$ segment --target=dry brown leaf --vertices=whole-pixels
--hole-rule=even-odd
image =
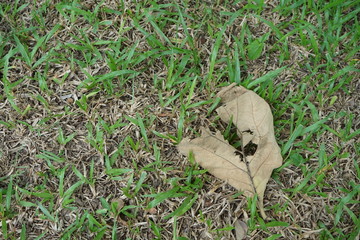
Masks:
[[[241,222],[238,218],[238,220],[236,220],[234,225],[235,229],[235,232],[236,240],[242,240],[246,238],[248,227],[246,223],[242,221]]]
[[[239,151],[233,147],[227,142],[218,130],[214,136],[208,129],[202,128],[202,135],[192,140],[186,138],[182,140],[178,147],[179,151],[186,156],[192,150],[196,162],[215,176],[226,181],[238,190],[243,191],[244,195],[252,197],[257,193],[258,199],[258,205],[261,215],[266,218],[263,206],[263,198],[266,186],[269,179],[274,168],[280,167],[282,163],[282,158],[280,153],[280,149],[275,140],[273,125],[273,119],[269,105],[260,97],[255,93],[242,87],[238,87],[231,85],[218,92],[218,96],[222,98],[223,106],[217,109],[218,114],[223,121],[229,123],[231,119],[237,128],[238,134],[242,139],[242,150],[250,142],[257,145],[256,153],[251,156],[246,156],[245,152],[239,155]],[[244,159],[240,158],[242,154],[246,157]]]

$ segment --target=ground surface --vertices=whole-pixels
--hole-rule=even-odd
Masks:
[[[359,239],[360,220],[359,117],[360,88],[359,73],[359,5],[354,1],[255,1],[138,1],[38,1],[4,1],[0,3],[0,192],[1,239],[235,239],[234,222],[239,219],[248,225],[247,239]],[[223,181],[215,178],[180,154],[175,146],[184,137],[196,137],[202,125],[223,131],[228,127],[220,121],[214,110],[220,104],[215,95],[221,87],[234,82],[253,90],[269,103],[273,112],[276,138],[281,148],[284,164],[274,172],[266,190],[264,205],[269,219],[262,219],[256,210],[254,200],[247,199]]]

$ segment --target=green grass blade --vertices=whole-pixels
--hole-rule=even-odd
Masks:
[[[194,203],[195,203],[198,198],[198,194],[193,195],[195,196],[188,196],[178,208],[173,212],[163,218],[165,220],[175,216],[177,216],[177,217],[182,215],[191,208]]]
[[[52,216],[50,212],[40,203],[38,203],[38,205],[39,209],[43,212],[46,217],[48,217],[48,219],[54,222],[56,222],[56,218]]]
[[[248,88],[252,88],[254,86],[264,82],[271,81],[285,69],[286,69],[286,66],[280,68],[269,72],[263,76],[251,82],[247,85]]]

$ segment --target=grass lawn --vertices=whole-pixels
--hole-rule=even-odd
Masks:
[[[359,164],[360,136],[360,48],[359,1],[329,0],[230,1],[226,0],[209,1],[185,0],[164,1],[66,0],[1,0],[0,8],[0,239],[160,239],[185,240],[236,239],[235,223],[238,219],[247,224],[247,239],[360,239],[360,169]],[[267,219],[263,219],[256,208],[256,198],[247,198],[224,181],[216,178],[177,151],[176,145],[184,138],[199,136],[199,129],[203,126],[229,133],[229,127],[221,121],[215,110],[222,104],[215,95],[222,87],[235,83],[254,91],[269,103],[274,117],[275,135],[282,152],[283,165],[274,171],[265,191],[264,202]]]

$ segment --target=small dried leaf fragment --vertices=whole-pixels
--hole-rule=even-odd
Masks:
[[[243,191],[246,196],[250,196],[258,195],[258,205],[262,216],[266,218],[263,206],[263,198],[266,186],[269,179],[274,168],[280,167],[282,163],[282,158],[280,153],[280,149],[275,140],[273,125],[273,119],[269,105],[260,97],[255,93],[244,88],[231,85],[218,92],[218,96],[222,99],[223,105],[216,110],[223,121],[228,123],[232,120],[237,128],[238,134],[242,139],[242,149],[251,142],[257,145],[256,153],[251,156],[246,156],[243,152],[244,160],[237,154],[238,150],[231,146],[218,131],[214,136],[208,129],[202,128],[202,135],[192,140],[184,138],[178,146],[178,150],[184,155],[188,155],[191,150],[194,153],[195,161],[215,176],[226,181],[238,190]]]
[[[245,222],[238,220],[236,220],[234,226],[235,228],[236,240],[242,240],[246,238],[246,236],[248,228]]]

